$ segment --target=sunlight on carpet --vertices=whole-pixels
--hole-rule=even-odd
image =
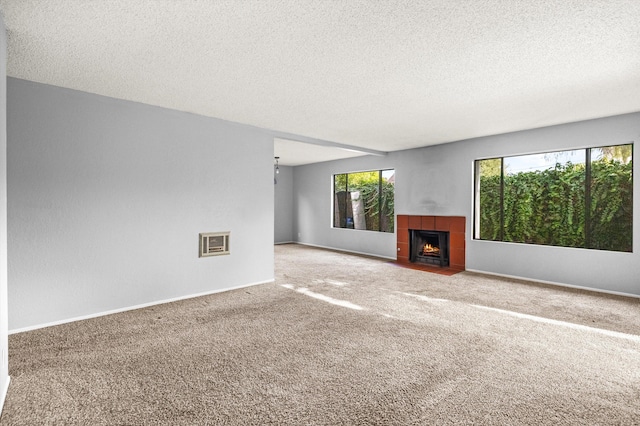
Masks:
[[[640,342],[640,336],[633,334],[619,332],[563,321],[551,319],[539,316],[532,315],[501,309],[474,304],[467,304],[469,306],[480,309],[499,313],[519,318],[547,324],[562,326],[577,330],[592,332],[602,334],[608,336]],[[393,291],[395,293],[410,297],[422,301],[435,303],[450,302],[450,300],[446,299],[428,297],[423,295],[397,291]]]
[[[421,295],[414,294],[410,293],[395,291],[395,293],[401,294],[407,296],[415,298],[422,301],[433,302],[450,302],[450,300],[446,299],[437,298],[433,298]]]
[[[285,288],[294,290],[300,293],[319,300],[335,305],[352,309],[357,310],[364,310],[362,307],[347,301],[341,300],[336,299],[325,295],[313,292],[306,288],[295,288],[294,286],[287,284],[280,285]]]
[[[494,308],[478,305],[470,305],[470,306],[481,309],[504,314],[519,318],[526,319],[538,322],[566,327],[573,329],[592,332],[602,334],[608,336],[640,342],[640,336],[626,333],[619,332],[598,328],[562,321],[536,316],[516,312]]]

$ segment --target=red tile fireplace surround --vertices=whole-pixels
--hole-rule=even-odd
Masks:
[[[409,261],[409,230],[440,231],[445,231],[449,232],[449,265],[448,269],[452,270],[461,271],[465,270],[465,238],[466,218],[458,216],[431,216],[397,215],[397,262],[406,265],[416,265]]]

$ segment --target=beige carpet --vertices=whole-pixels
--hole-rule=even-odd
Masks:
[[[398,425],[461,424],[532,425],[640,425],[640,301],[462,273],[449,277],[403,268],[381,260],[293,245],[276,246],[276,283],[248,288],[10,336],[10,370],[12,381],[0,424],[5,425]]]

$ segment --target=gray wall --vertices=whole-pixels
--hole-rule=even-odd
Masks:
[[[9,382],[8,369],[8,313],[7,290],[7,178],[6,174],[7,158],[6,99],[6,64],[7,56],[5,24],[1,15],[0,18],[0,412],[1,412]]]
[[[8,82],[8,221],[10,330],[17,330],[149,303],[269,281],[273,279],[273,238],[274,206],[272,137],[258,129],[186,113],[10,78]],[[198,259],[198,232],[231,231],[231,255]]]
[[[293,168],[286,166],[279,166],[280,172],[276,177],[278,183],[274,185],[275,195],[274,239],[274,243],[280,243],[291,242],[294,240],[293,233]]]
[[[470,140],[412,150],[394,152],[384,157],[369,156],[296,167],[294,171],[294,189],[295,233],[300,233],[299,242],[395,258],[396,254],[396,235],[365,231],[359,231],[331,228],[331,174],[385,168],[396,168],[395,214],[434,215],[458,215],[467,217],[466,263],[467,269],[628,294],[640,295],[640,226],[634,226],[634,253],[625,253],[471,240],[473,204],[473,160],[481,158],[514,155],[640,141],[640,113],[612,117]],[[640,185],[634,185],[634,223],[638,223],[640,212]],[[635,169],[637,175],[638,161],[636,157]]]
[[[294,182],[293,186],[294,202],[294,234],[296,241],[305,244],[331,248],[335,248],[358,253],[371,254],[395,259],[396,241],[396,236],[392,233],[333,228],[332,224],[333,218],[331,207],[332,181],[333,174],[348,172],[392,168],[396,166],[395,155],[391,154],[385,157],[362,156],[344,160],[331,161],[295,167],[293,172]]]

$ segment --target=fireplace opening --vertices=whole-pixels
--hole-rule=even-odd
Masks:
[[[445,267],[449,266],[449,232],[437,231],[413,230],[409,230],[410,236],[410,254],[409,258],[410,262],[415,262]]]

